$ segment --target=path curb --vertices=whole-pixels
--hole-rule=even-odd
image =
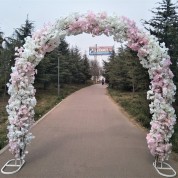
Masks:
[[[63,98],[61,101],[50,110],[44,115],[39,119],[32,125],[31,129],[44,119],[45,117],[58,107],[64,100]]]

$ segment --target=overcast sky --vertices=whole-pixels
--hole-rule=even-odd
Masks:
[[[1,0],[0,21],[0,28],[5,34],[5,36],[11,36],[15,28],[19,28],[25,21],[28,13],[30,20],[34,22],[35,26],[35,29],[42,27],[44,23],[50,22],[54,22],[58,18],[67,16],[74,12],[87,13],[87,11],[92,11],[96,13],[105,11],[109,15],[116,14],[119,16],[126,16],[135,21],[140,28],[142,28],[140,20],[143,19],[149,19],[153,16],[150,10],[157,6],[157,2],[163,1],[161,0]],[[99,37],[91,37],[91,35],[77,35],[79,36],[71,37],[67,38],[68,43],[72,46],[77,46],[81,49],[82,53],[88,53],[88,47],[96,44],[99,46],[104,46],[113,45],[117,46],[117,43],[112,40],[112,38],[107,37],[103,36]],[[171,0],[174,2],[176,0]]]

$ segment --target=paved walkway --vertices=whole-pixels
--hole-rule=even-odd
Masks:
[[[29,153],[26,157],[26,163],[20,172],[13,175],[4,175],[0,173],[0,178],[81,178],[160,178],[152,166],[153,158],[148,151],[145,138],[147,134],[143,130],[131,123],[127,118],[120,110],[118,106],[114,103],[106,93],[106,90],[104,86],[98,84],[83,89],[69,96],[63,102],[32,129],[33,133],[36,137],[28,148]],[[4,153],[0,155],[0,168],[8,160],[12,158],[11,154],[7,150]],[[170,160],[171,165],[178,171],[178,162]]]

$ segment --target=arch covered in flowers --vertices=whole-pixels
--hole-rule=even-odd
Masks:
[[[11,77],[8,86],[8,91],[10,98],[7,107],[8,117],[9,123],[8,127],[9,133],[8,133],[10,152],[17,158],[24,159],[26,153],[25,149],[27,144],[32,140],[33,136],[29,131],[34,121],[34,107],[36,104],[34,84],[36,70],[35,68],[42,59],[46,53],[52,51],[60,44],[60,40],[66,36],[84,33],[92,34],[94,36],[102,35],[111,36],[116,41],[126,41],[129,48],[138,52],[139,60],[143,67],[148,69],[149,76],[151,81],[147,95],[147,99],[151,100],[150,109],[150,113],[152,114],[151,129],[146,138],[151,154],[157,158],[161,162],[168,158],[171,151],[172,144],[170,143],[170,139],[174,131],[173,127],[176,121],[176,117],[175,112],[172,106],[174,99],[176,88],[173,82],[173,74],[169,68],[171,63],[170,58],[168,54],[168,50],[163,43],[159,44],[157,38],[138,29],[134,22],[125,17],[109,16],[105,13],[95,14],[91,12],[83,15],[78,14],[74,14],[58,20],[53,24],[49,24],[34,33],[32,37],[27,37],[25,40],[25,44],[20,48],[16,48],[16,57],[15,65],[12,69]]]

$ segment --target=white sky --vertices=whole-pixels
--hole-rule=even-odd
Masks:
[[[1,0],[0,3],[1,8],[0,11],[0,28],[5,34],[5,36],[11,36],[15,28],[19,28],[25,21],[28,13],[30,20],[34,22],[36,29],[42,27],[44,23],[50,22],[54,22],[58,18],[67,16],[74,12],[85,13],[88,11],[92,11],[96,13],[105,11],[109,15],[116,14],[119,16],[125,16],[135,21],[140,28],[142,28],[140,20],[145,18],[146,20],[151,19],[152,15],[153,14],[149,11],[158,5],[156,3],[163,0]],[[85,34],[85,35],[72,36],[66,39],[71,46],[78,46],[82,53],[86,52],[88,55],[88,47],[96,44],[99,46],[107,46],[111,45],[111,46],[115,45],[117,47],[118,44],[112,40],[112,38],[107,37],[103,36],[99,37],[94,37],[94,38],[89,35]],[[177,0],[172,0],[173,3]]]

